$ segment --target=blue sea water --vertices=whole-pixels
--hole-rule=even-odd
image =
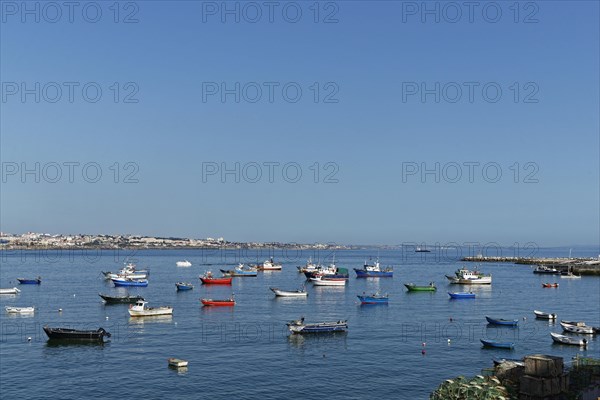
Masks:
[[[382,265],[394,265],[396,274],[390,279],[356,279],[353,270],[347,287],[308,287],[308,298],[275,298],[269,287],[294,290],[306,281],[296,268],[310,258],[330,262],[332,251],[166,250],[120,251],[7,251],[0,253],[0,288],[18,286],[23,291],[15,296],[0,295],[0,398],[51,398],[74,399],[100,397],[108,399],[127,398],[189,398],[191,394],[213,399],[238,397],[271,399],[294,396],[351,399],[368,398],[424,399],[445,379],[461,375],[471,376],[492,365],[492,357],[518,358],[531,353],[553,354],[569,360],[577,353],[600,357],[600,339],[591,337],[587,350],[552,343],[549,332],[561,332],[560,325],[534,319],[533,309],[557,313],[559,319],[586,321],[590,325],[600,326],[600,277],[586,277],[576,280],[534,275],[530,266],[499,263],[482,264],[480,270],[493,274],[493,285],[471,288],[478,294],[475,300],[450,300],[447,292],[458,290],[443,277],[464,265],[454,253],[435,249],[431,254],[396,250],[347,250],[334,252],[337,266],[351,269],[362,265],[366,259],[379,256]],[[151,271],[149,287],[128,289],[130,293],[141,293],[153,306],[166,305],[174,306],[174,316],[130,319],[126,305],[105,305],[97,293],[122,294],[127,291],[104,280],[101,271],[118,270],[126,258]],[[234,278],[232,286],[201,286],[197,276],[209,269],[215,272],[241,262],[260,262],[271,255],[284,264],[282,271],[259,273],[258,277]],[[48,342],[41,326],[45,325],[91,329],[103,327],[113,335],[105,345],[55,345]],[[308,321],[348,319],[349,333],[321,336],[289,336],[284,323],[302,316]],[[360,306],[356,294],[378,291],[390,294],[390,305]],[[226,298],[234,291],[238,305],[232,308],[201,307],[199,297]],[[518,329],[489,327],[484,316],[521,319]],[[482,349],[479,338],[516,342],[515,350]],[[403,283],[425,284],[435,281],[439,290],[434,293],[407,293]],[[37,306],[34,316],[12,316],[4,313],[4,306]],[[188,370],[178,371],[166,367],[169,356],[189,360]],[[569,249],[538,249],[537,256],[568,256]],[[598,257],[598,248],[574,248],[573,256]],[[16,277],[42,277],[42,285],[17,285]],[[192,281],[196,286],[192,291],[176,292],[177,281]],[[559,281],[559,289],[543,289],[542,282]],[[191,260],[192,268],[176,267],[176,260]]]

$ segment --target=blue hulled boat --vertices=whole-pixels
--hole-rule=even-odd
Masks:
[[[449,296],[453,299],[471,299],[475,298],[475,293],[469,292],[448,292]]]
[[[304,324],[304,316],[299,320],[292,321],[287,324],[288,328],[292,334],[302,334],[319,333],[323,333],[346,332],[348,327],[347,320],[341,320],[333,322],[325,322],[309,324]]]
[[[502,319],[497,319],[486,316],[487,317],[485,317],[489,324],[497,325],[512,326],[517,326],[518,324],[518,320],[516,319],[512,320]]]
[[[147,287],[148,285],[148,280],[144,279],[119,278],[113,278],[112,281],[113,282],[115,286],[128,286]]]
[[[381,268],[378,259],[374,264],[370,264],[366,262],[362,268],[354,268],[355,272],[356,272],[357,278],[380,277],[393,277],[393,270],[390,266],[384,269]]]
[[[176,282],[177,291],[186,291],[191,290],[195,287],[190,283],[184,282],[178,282],[177,284]]]
[[[381,295],[377,293],[370,295],[365,295],[363,292],[363,295],[357,295],[357,296],[361,302],[361,304],[388,304],[388,300],[389,296],[387,294],[383,295]]]
[[[41,284],[41,277],[37,276],[39,277],[33,279],[21,278],[17,278],[17,279],[20,284]]]
[[[503,348],[507,349],[511,349],[514,348],[514,343],[510,342],[500,342],[481,339],[480,338],[481,343],[486,347]]]

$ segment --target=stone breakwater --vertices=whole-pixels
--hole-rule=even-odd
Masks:
[[[531,265],[542,265],[553,266],[566,272],[570,267],[575,274],[588,275],[600,275],[600,259],[596,258],[536,258],[514,257],[505,257],[472,256],[462,258],[461,261],[470,262],[509,263]]]

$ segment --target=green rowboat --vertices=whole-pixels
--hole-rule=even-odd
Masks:
[[[435,285],[436,284],[431,283],[428,285],[424,286],[420,286],[411,283],[407,284],[404,284],[408,290],[409,291],[436,291],[437,289]]]

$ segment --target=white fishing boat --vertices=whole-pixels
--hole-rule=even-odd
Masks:
[[[106,279],[114,279],[118,278],[133,279],[147,279],[149,274],[149,270],[140,270],[136,269],[135,264],[129,263],[117,273],[107,272],[102,272]]]
[[[594,328],[581,323],[575,324],[570,324],[563,321],[561,321],[560,324],[565,331],[573,333],[584,334],[593,334],[594,332]]]
[[[304,266],[298,266],[297,268],[299,273],[312,272],[316,272],[319,267],[319,265],[312,262],[312,258],[309,258],[307,262]]]
[[[483,274],[476,270],[474,272],[467,269],[463,268],[456,271],[454,276],[446,275],[447,279],[454,284],[492,284],[492,274]]]
[[[587,346],[587,339],[584,338],[582,339],[572,337],[558,334],[553,332],[550,333],[554,342],[563,344],[572,345],[583,346]]]
[[[186,360],[175,358],[169,358],[168,360],[168,364],[170,367],[177,368],[183,368],[188,366],[188,361]]]
[[[18,307],[6,306],[5,308],[7,313],[12,314],[25,314],[34,313],[35,311],[35,307]]]
[[[192,266],[192,263],[187,260],[182,260],[184,261],[177,261],[176,264],[177,267],[188,267]]]
[[[270,288],[270,290],[274,292],[276,296],[281,297],[306,297],[308,294],[305,288],[300,289],[295,291],[287,291],[281,290],[277,288]]]
[[[173,311],[173,308],[168,306],[158,307],[148,307],[146,301],[138,300],[135,305],[131,305],[128,311],[131,317],[155,316],[164,315],[172,315]]]
[[[274,260],[272,256],[270,259],[263,262],[262,264],[258,265],[258,270],[264,270],[262,271],[271,270],[280,270],[282,269],[282,265],[274,262]]]
[[[343,278],[336,278],[325,276],[320,276],[312,277],[310,279],[314,286],[345,286],[347,281],[347,279]]]
[[[20,289],[14,287],[12,288],[8,288],[0,289],[0,295],[4,294],[5,295],[12,295],[20,293]]]
[[[557,317],[558,316],[554,313],[546,313],[541,311],[535,310],[533,311],[536,317],[537,318],[542,319],[555,320]]]

